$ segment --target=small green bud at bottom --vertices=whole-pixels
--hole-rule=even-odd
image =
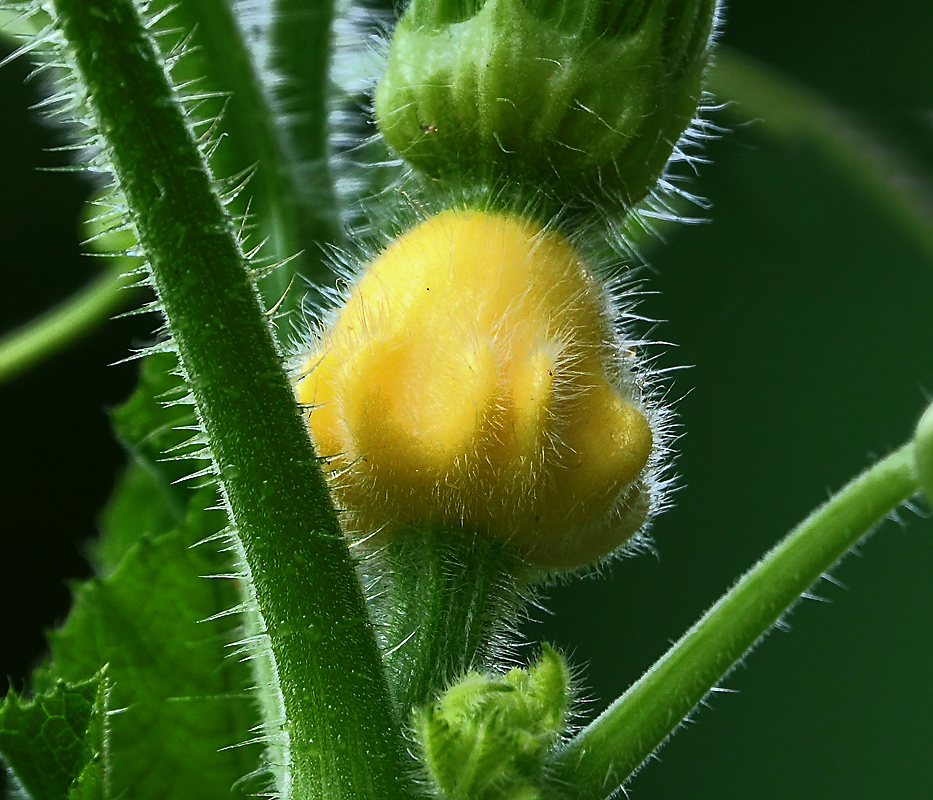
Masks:
[[[572,695],[569,670],[562,656],[544,643],[539,660],[527,669],[515,668],[501,677],[470,673],[453,686],[436,702],[415,714],[415,728],[429,773],[446,797],[476,800],[532,800],[540,797],[539,786],[546,754],[559,740],[565,729]]]

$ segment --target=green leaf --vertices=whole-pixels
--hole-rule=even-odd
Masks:
[[[169,531],[179,524],[177,517],[185,511],[171,503],[166,496],[174,488],[162,481],[138,461],[133,461],[118,481],[116,489],[109,504],[102,514],[101,525],[106,534],[92,544],[91,552],[99,577],[105,577],[113,572],[133,545],[144,538],[150,538]]]
[[[139,385],[129,400],[112,414],[115,430],[130,452],[130,463],[102,517],[102,537],[91,549],[100,577],[77,588],[74,611],[62,631],[52,634],[53,662],[36,678],[41,684],[58,675],[73,678],[107,662],[117,683],[112,702],[127,709],[110,721],[113,790],[132,788],[134,796],[172,797],[194,772],[202,778],[197,785],[202,795],[229,794],[231,785],[256,768],[258,753],[256,747],[219,752],[222,748],[248,740],[258,718],[245,693],[252,680],[245,664],[233,661],[226,646],[233,637],[232,624],[198,622],[234,607],[239,596],[230,582],[205,579],[203,575],[230,571],[230,559],[205,545],[190,549],[225,526],[226,515],[216,507],[216,489],[193,490],[183,479],[197,468],[190,459],[166,457],[166,452],[183,450],[195,417],[189,405],[171,403],[184,395],[174,356],[157,352],[143,359]],[[74,785],[74,798],[93,798],[95,779],[90,773]]]
[[[203,576],[230,571],[230,558],[208,544],[193,548],[191,543],[217,532],[220,512],[202,510],[213,489],[201,490],[183,527],[157,537],[144,537],[131,546],[114,572],[106,579],[93,579],[76,588],[74,609],[62,629],[51,634],[52,661],[36,678],[40,685],[56,679],[81,680],[106,663],[113,685],[109,705],[121,711],[108,718],[111,794],[128,794],[140,800],[228,797],[234,784],[256,768],[259,754],[256,746],[233,747],[251,738],[250,731],[258,722],[248,689],[251,681],[246,665],[231,653],[230,644],[238,635],[227,617],[204,621],[233,607],[238,600],[232,580],[211,580]]]
[[[49,693],[30,699],[21,698],[11,690],[0,708],[0,752],[25,791],[32,800],[61,800],[66,797],[84,800],[100,797],[101,755],[103,750],[102,731],[109,682],[103,669],[89,679],[70,685],[59,681]]]
[[[174,374],[176,359],[169,353],[154,353],[142,360],[139,384],[130,399],[111,414],[115,431],[129,451],[130,462],[102,516],[101,525],[104,535],[92,547],[92,557],[100,575],[105,576],[113,571],[130,548],[144,536],[158,536],[183,524],[192,496],[192,489],[183,479],[197,468],[190,459],[175,459],[165,455],[184,445],[191,434],[186,428],[194,424],[194,414],[189,406],[169,404],[185,394],[180,379]],[[218,529],[224,524],[223,517],[218,517]]]
[[[91,549],[100,578],[77,588],[75,609],[62,631],[52,634],[53,662],[36,680],[48,681],[51,676],[80,676],[107,662],[119,686],[114,695],[115,705],[130,707],[112,726],[115,753],[114,786],[131,780],[136,768],[147,761],[132,755],[124,761],[125,745],[165,753],[165,769],[143,778],[133,791],[150,791],[153,797],[161,795],[160,782],[177,770],[185,733],[176,738],[175,730],[185,731],[198,697],[218,708],[224,701],[217,696],[231,688],[241,694],[251,680],[245,665],[232,663],[224,646],[231,636],[211,639],[208,625],[199,625],[198,620],[229,610],[239,599],[233,587],[200,576],[229,570],[228,559],[204,548],[189,550],[194,544],[222,529],[227,519],[221,510],[204,510],[217,504],[215,489],[195,491],[182,479],[196,469],[191,460],[166,457],[189,438],[194,415],[189,405],[171,403],[184,395],[173,354],[155,352],[142,360],[139,384],[130,399],[111,414],[116,432],[130,452],[130,463],[101,519],[102,536]],[[217,789],[226,793],[234,782],[255,768],[256,752],[240,765],[215,756],[218,748],[247,739],[255,716],[240,697],[233,701],[225,728],[215,729],[207,744],[209,760],[223,761],[215,768]],[[176,658],[195,670],[184,675],[168,666]],[[155,647],[164,651],[160,661],[145,655]],[[155,608],[143,609],[152,603],[166,603],[163,615]],[[187,661],[191,652],[200,653],[200,663]],[[207,715],[223,721],[224,713]],[[145,730],[147,738],[138,738],[138,730]],[[179,696],[192,698],[180,705]],[[192,765],[197,769],[198,748]]]
[[[180,400],[184,394],[182,380],[175,374],[177,359],[170,353],[154,353],[143,359],[138,387],[128,401],[111,415],[115,431],[136,459],[162,480],[169,483],[178,481],[191,472],[190,462],[165,459],[166,453],[183,444],[191,434],[178,428],[194,424],[194,413],[189,405],[172,405],[172,401]],[[175,500],[184,499],[188,491],[182,486],[175,491]]]

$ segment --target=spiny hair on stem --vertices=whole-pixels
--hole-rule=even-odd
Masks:
[[[113,167],[89,99],[89,92],[72,64],[71,56],[50,3],[34,0],[30,2],[8,2],[5,7],[20,15],[9,27],[22,44],[3,63],[22,57],[30,58],[34,66],[29,78],[45,82],[45,98],[34,106],[42,117],[61,130],[66,141],[55,150],[74,154],[74,163],[60,168],[82,172],[100,191],[91,203],[100,210],[87,221],[96,230],[83,244],[96,249],[96,254],[138,257],[142,255],[138,245],[105,248],[114,234],[133,232],[132,214],[114,179]],[[204,115],[199,111],[204,102],[230,99],[226,92],[198,91],[200,78],[175,85],[178,101],[203,157],[208,164],[226,135],[223,129],[223,106],[219,113]],[[159,44],[163,59],[169,73],[190,53],[194,52],[193,32],[165,26],[164,21],[174,9],[174,5],[139,2],[138,6],[148,31]],[[232,176],[215,179],[215,191],[223,204],[228,207],[247,187],[256,167],[251,167]],[[148,283],[146,266],[142,264],[140,283]],[[248,228],[243,221],[240,242],[244,240]]]
[[[33,2],[6,5],[20,11],[24,28],[33,22],[39,33],[24,33],[26,40],[13,56],[34,59],[33,80],[45,80],[49,87],[48,98],[38,104],[38,113],[60,125],[71,140],[60,151],[75,154],[75,164],[68,167],[92,176],[94,185],[103,189],[89,215],[94,230],[86,239],[85,247],[97,249],[97,254],[138,258],[141,254],[137,242],[114,244],[115,239],[134,232],[133,215],[114,178],[111,160],[90,99],[92,95],[73,66],[71,54],[49,4]],[[274,797],[284,784],[284,768],[287,764],[287,741],[281,713],[273,713],[281,705],[269,643],[259,619],[255,598],[249,595],[250,585],[243,555],[233,528],[227,527],[211,545],[228,556],[232,566],[213,573],[211,577],[235,582],[248,591],[244,601],[215,618],[230,616],[242,621],[235,635],[230,635],[232,658],[238,653],[258,665],[251,693],[258,708],[274,711],[265,718],[273,720],[256,739],[267,745],[266,758],[254,774],[264,776],[261,792]],[[188,388],[193,383],[178,361],[174,373],[181,380],[176,394],[159,398],[165,406],[181,406],[185,411],[166,427],[187,430],[192,436],[166,453],[165,459],[208,462],[181,480],[216,485],[220,477],[201,427],[190,410],[194,397]],[[227,99],[223,94],[200,91],[198,80],[175,86],[180,105],[193,138],[206,164],[223,142],[223,113],[204,115],[206,106]],[[146,27],[160,45],[165,63],[170,73],[192,50],[191,32],[160,28],[170,6],[146,18]],[[248,169],[213,183],[220,202],[227,207],[247,189],[253,170]],[[177,358],[177,348],[167,328],[163,324],[154,343],[129,355],[128,360],[170,352]],[[241,246],[252,232],[249,211],[236,221]],[[258,258],[258,248],[243,258],[252,269],[267,271],[271,265]],[[144,286],[150,284],[148,264],[135,264],[130,268]],[[142,308],[142,313],[163,310],[157,298]],[[260,633],[248,635],[249,619]],[[150,6],[143,2],[137,6],[145,16]],[[252,786],[253,775],[244,777]]]

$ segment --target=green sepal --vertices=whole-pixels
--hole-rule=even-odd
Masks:
[[[104,668],[88,679],[71,684],[59,681],[47,692],[28,699],[19,696],[11,689],[0,708],[0,752],[21,788],[31,800],[97,800],[103,797],[103,724],[110,684]]]
[[[644,0],[623,4],[607,0],[465,0],[414,0],[394,31],[387,69],[376,91],[375,110],[381,133],[408,163],[429,175],[456,184],[530,185],[547,195],[544,205],[557,209],[611,202],[627,210],[647,195],[658,180],[679,139],[697,112],[716,14],[716,0]]]
[[[436,702],[419,711],[415,717],[415,728],[425,764],[431,777],[447,798],[468,798],[472,800],[532,800],[541,796],[539,789],[545,757],[565,731],[572,697],[570,672],[563,657],[547,644],[542,644],[541,657],[528,669],[514,668],[501,677],[472,672],[453,686]]]

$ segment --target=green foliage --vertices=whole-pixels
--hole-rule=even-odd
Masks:
[[[106,669],[102,669],[90,678],[68,685],[62,682],[55,683],[48,692],[29,699],[21,698],[11,691],[0,707],[0,752],[24,791],[34,800],[97,800],[104,797],[104,719],[110,708],[109,681]]]
[[[62,629],[50,633],[51,658],[33,677],[35,690],[65,693],[91,685],[93,676],[106,665],[109,686],[108,709],[118,711],[109,718],[107,779],[111,792],[128,792],[137,797],[164,798],[189,796],[194,790],[202,797],[228,797],[233,786],[238,797],[249,793],[254,785],[242,780],[257,769],[260,755],[253,730],[259,721],[252,676],[241,646],[232,647],[244,634],[233,616],[225,616],[241,599],[232,581],[205,578],[234,571],[234,557],[212,539],[227,523],[214,486],[195,489],[183,479],[193,471],[191,459],[181,457],[195,417],[189,405],[180,402],[186,391],[174,371],[175,356],[160,352],[143,359],[139,385],[131,398],[112,413],[115,430],[129,450],[131,460],[101,518],[101,537],[93,543],[92,556],[99,576],[74,587],[74,607]]]
[[[144,798],[182,798],[194,791],[201,797],[228,797],[233,786],[238,797],[247,795],[252,787],[241,780],[258,768],[259,745],[247,745],[259,720],[252,676],[240,646],[233,647],[244,633],[229,612],[241,599],[232,581],[205,577],[235,572],[234,557],[213,540],[226,523],[214,486],[194,490],[178,481],[191,471],[190,460],[164,460],[164,454],[183,443],[190,433],[178,428],[192,421],[190,406],[164,404],[179,395],[179,382],[170,368],[174,357],[161,353],[145,359],[139,386],[131,399],[113,413],[115,427],[133,458],[102,518],[102,535],[92,553],[100,576],[74,587],[74,608],[62,628],[50,634],[51,659],[33,677],[37,689],[80,684],[106,665],[110,684],[109,709],[120,709],[108,721],[109,790]]]
[[[398,774],[406,712],[493,653],[490,618],[514,608],[500,597],[515,591],[496,555],[473,565],[460,553],[386,553],[395,575],[376,615],[389,646],[384,658],[394,693],[392,701],[349,560],[313,461],[283,378],[278,351],[269,347],[262,317],[233,221],[215,202],[225,183],[214,181],[195,145],[172,123],[206,123],[232,91],[227,119],[237,146],[214,160],[224,177],[261,161],[254,191],[260,234],[271,236],[272,261],[305,247],[303,271],[313,273],[321,261],[316,242],[337,240],[331,176],[311,163],[327,149],[323,114],[330,5],[281,2],[275,30],[277,66],[289,76],[277,89],[308,113],[296,123],[274,113],[226,4],[183,2],[163,22],[190,28],[200,13],[194,52],[180,61],[173,79],[202,78],[201,113],[160,76],[150,31],[140,31],[126,2],[108,7],[86,0],[94,12],[82,35],[69,34],[108,152],[95,166],[114,166],[125,187],[167,311],[171,348],[179,348],[188,383],[177,377],[175,355],[163,353],[144,358],[141,388],[113,418],[132,460],[103,518],[104,537],[92,549],[99,576],[75,588],[75,608],[62,629],[50,635],[53,659],[36,673],[34,701],[9,695],[0,714],[0,748],[32,797],[87,798],[121,795],[157,798],[241,796],[262,787],[239,780],[258,767],[264,744],[280,791],[297,796],[405,798],[415,792]],[[802,566],[792,559],[780,562],[782,578],[755,568],[751,597],[733,592],[725,599],[726,619],[693,630],[684,640],[703,647],[676,650],[654,673],[669,669],[650,702],[634,693],[620,700],[599,726],[587,728],[566,752],[591,752],[589,763],[555,755],[569,707],[566,666],[549,648],[536,666],[497,678],[470,675],[416,717],[424,752],[435,783],[450,797],[533,800],[550,774],[599,800],[625,780],[800,592],[882,516],[916,489],[912,464],[929,490],[929,413],[915,453],[899,450],[896,474],[856,491],[857,520],[843,517],[844,537],[821,519],[807,530]],[[165,461],[192,451],[216,458],[203,477],[220,474],[236,523],[228,537],[212,540],[228,523],[214,487],[178,483],[193,470],[190,461]],[[58,7],[73,24],[87,8],[62,0]],[[135,128],[138,100],[147,110],[151,130]],[[299,164],[292,158],[298,130],[308,134]],[[828,115],[821,131],[832,149],[835,122]],[[143,88],[125,85],[112,76],[144,77]],[[289,273],[281,271],[277,287],[265,287],[275,302]],[[243,198],[225,197],[229,208],[244,210]],[[206,432],[186,402],[196,401]],[[235,574],[228,580],[206,580],[201,575]],[[700,649],[714,656],[701,671]],[[315,53],[300,70],[305,45]],[[295,178],[313,172],[310,189]],[[269,643],[279,671],[268,668]],[[115,20],[129,36],[112,35]],[[216,617],[237,607],[246,614]],[[219,540],[240,546],[220,551]],[[252,673],[240,656],[253,656]]]
[[[255,769],[259,757],[255,747],[241,747],[258,721],[247,668],[230,650],[238,633],[228,618],[206,621],[210,617],[228,610],[238,601],[231,582],[204,578],[229,569],[230,555],[214,553],[209,545],[193,549],[192,543],[217,531],[217,514],[194,510],[180,529],[157,536],[143,538],[129,549],[114,572],[105,579],[94,579],[76,588],[74,608],[64,626],[50,635],[51,661],[34,679],[40,688],[59,680],[78,683],[106,663],[113,682],[110,703],[122,711],[108,720],[111,790],[143,798],[183,798],[194,792],[200,797],[226,797],[237,782]]]
[[[133,395],[111,415],[115,432],[129,451],[130,459],[128,466],[102,517],[101,525],[104,535],[93,543],[93,554],[98,571],[105,576],[113,571],[130,548],[140,540],[174,530],[183,524],[191,501],[192,488],[184,479],[193,471],[191,459],[184,457],[186,443],[191,437],[195,418],[190,406],[180,403],[186,391],[175,373],[175,358],[170,353],[150,354],[142,360],[138,385]],[[223,526],[223,515],[218,512],[212,522]]]
[[[144,8],[131,0],[56,0],[53,17],[61,39],[52,42],[53,56],[68,64],[70,85],[84,125],[105,141],[96,165],[114,173],[147,262],[146,275],[167,321],[170,351],[176,352],[211,462],[204,474],[217,475],[229,512],[241,594],[250,653],[272,666],[256,668],[258,704],[263,711],[261,739],[269,743],[276,792],[298,797],[349,797],[370,790],[389,798],[402,796],[404,749],[371,623],[306,427],[300,415],[254,281],[251,263],[207,164],[206,143],[195,138],[185,100],[170,80]],[[109,618],[101,649],[126,666],[129,677],[120,689],[139,691],[140,731],[153,721],[146,710],[171,701],[183,706],[200,677],[203,662],[194,657],[195,677],[189,680],[179,668],[180,694],[168,682],[165,694],[147,697],[132,677],[141,665],[136,648],[121,651],[122,635],[138,639],[120,627],[132,623],[118,613]],[[111,579],[122,603],[135,593],[117,582],[125,566],[134,584],[155,565],[173,562],[192,539],[181,537],[141,543],[129,551]],[[183,735],[171,741],[174,754],[193,753],[197,767],[179,781],[180,764],[160,763],[167,776],[150,773],[155,794],[193,791],[200,774],[210,787],[218,772],[228,787],[231,775],[201,765],[200,754]],[[78,632],[72,641],[66,629],[54,642],[55,669],[83,668],[100,655],[79,645],[89,633],[102,637],[91,614],[72,618]],[[203,588],[197,596],[179,596],[178,618],[191,625],[217,611],[213,590]],[[145,737],[127,736],[128,750],[114,776],[128,790],[144,773],[135,757]],[[206,695],[206,702],[234,702],[243,685],[223,678],[214,658],[211,668],[223,685]],[[168,588],[202,574],[192,562],[166,574]],[[220,717],[221,732],[202,730],[204,753],[216,752],[228,728]],[[91,606],[108,606],[111,594],[93,583],[88,590]],[[203,638],[182,637],[189,648],[199,641],[222,649],[226,640],[203,633]],[[202,533],[200,508],[194,507],[185,524]],[[142,606],[137,615],[162,635],[157,619]],[[295,586],[312,574],[318,581],[301,592]],[[175,737],[186,727],[177,721],[168,727]]]

